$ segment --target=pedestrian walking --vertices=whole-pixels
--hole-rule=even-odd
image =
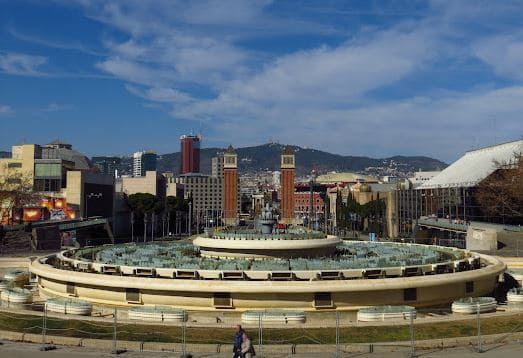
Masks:
[[[237,325],[235,328],[235,334],[233,338],[233,358],[242,358],[242,345],[244,332],[241,325]]]
[[[250,339],[244,331],[242,338],[241,351],[241,358],[251,358],[255,357],[255,353],[254,348]]]

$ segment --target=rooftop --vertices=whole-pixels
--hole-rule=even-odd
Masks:
[[[496,162],[501,163],[509,162],[513,160],[515,153],[523,153],[523,140],[518,140],[466,152],[463,156],[453,163],[439,174],[421,185],[416,189],[430,189],[452,187],[472,187],[476,185],[491,174],[497,169]]]
[[[346,182],[344,183],[355,182],[367,182],[378,183],[378,179],[371,176],[350,172],[337,172],[335,173],[331,173],[320,175],[316,178],[316,183],[341,183]]]

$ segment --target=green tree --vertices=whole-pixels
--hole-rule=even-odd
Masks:
[[[241,213],[250,213],[252,210],[252,198],[250,198],[247,194],[243,193],[240,199],[241,206],[240,204]]]
[[[156,215],[162,212],[164,208],[164,204],[159,198],[152,194],[148,193],[137,193],[127,196],[127,203],[132,212],[134,216],[135,224],[135,233],[142,233],[146,230],[144,221],[145,214],[149,219],[152,213]]]
[[[187,218],[189,210],[189,204],[192,200],[192,198],[186,199],[179,197],[172,196],[168,196],[166,200],[166,206],[165,210],[166,212],[168,223],[168,231],[178,233],[186,230]]]
[[[154,212],[156,214],[160,213],[164,209],[164,204],[154,195],[147,193],[138,193],[128,195],[127,202],[132,211],[140,216],[143,216],[143,214],[149,214]]]
[[[168,196],[166,200],[166,211],[169,212],[181,211],[186,212],[188,211],[188,205],[189,201],[183,198],[172,196]]]

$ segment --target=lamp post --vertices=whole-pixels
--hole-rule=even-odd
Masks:
[[[191,236],[192,232],[192,202],[189,202],[188,222],[188,235]]]
[[[200,210],[198,209],[196,209],[196,234],[199,234],[199,228],[200,214]]]
[[[170,209],[167,213],[167,233],[170,237],[170,216],[171,212]]]
[[[85,216],[87,220],[88,218],[88,199],[94,197],[98,199],[102,197],[104,195],[101,193],[94,193],[92,192],[86,195],[85,204]]]
[[[134,242],[134,224],[135,220],[134,216],[134,212],[132,210],[131,215],[131,242]]]
[[[151,241],[154,241],[154,237],[155,221],[155,214],[156,213],[152,212],[151,217]]]
[[[165,236],[165,226],[166,216],[164,211],[162,214],[162,240]]]
[[[147,214],[145,211],[144,216],[144,242],[143,240],[144,244],[146,242],[147,228],[148,219],[147,218]]]

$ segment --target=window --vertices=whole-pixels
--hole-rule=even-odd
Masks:
[[[467,281],[465,284],[465,292],[468,293],[473,293],[474,291],[474,282],[472,281]]]
[[[326,292],[328,293],[316,293],[314,296],[314,307],[321,308],[328,308],[333,306],[333,304],[331,294],[331,293]]]
[[[8,178],[7,181],[8,184],[21,184],[22,180],[19,178]]]
[[[417,299],[417,288],[406,288],[408,289],[404,289],[404,301],[416,301]]]
[[[140,291],[139,289],[131,288],[127,288],[126,291],[126,301],[129,302],[139,303],[140,301]]]
[[[70,295],[76,296],[75,283],[67,282],[66,287],[66,292],[69,296]]]
[[[213,305],[216,307],[228,307],[228,308],[232,307],[232,299],[230,295],[230,293],[223,293],[219,292],[221,293],[214,293],[214,298]]]
[[[8,163],[8,168],[22,168],[22,163],[18,162],[11,162],[13,163]]]
[[[60,177],[62,174],[62,167],[60,163],[36,163],[35,166],[35,177]]]
[[[34,182],[34,190],[38,192],[53,192],[60,191],[60,179],[35,179]]]

